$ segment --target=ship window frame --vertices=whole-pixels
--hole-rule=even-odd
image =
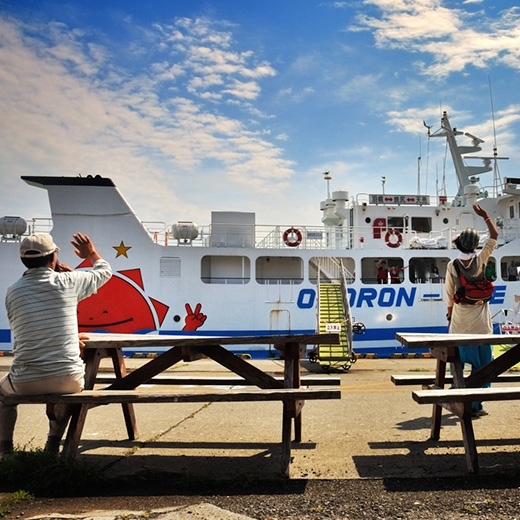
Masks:
[[[251,262],[250,258],[244,255],[212,255],[203,255],[200,261],[200,273],[201,281],[205,284],[211,285],[215,284],[224,285],[245,285],[249,283],[251,279]],[[226,267],[223,262],[227,260],[232,262]],[[212,260],[215,259],[214,266]]]
[[[382,260],[386,261],[388,272],[391,265],[395,265],[398,269],[404,267],[404,262],[403,258],[396,256],[390,256],[368,257],[369,256],[361,258],[361,282],[366,285],[390,285],[390,280],[388,276],[386,283],[378,283],[377,272],[377,263]],[[404,273],[404,275],[400,276],[401,280],[399,283],[402,283],[407,280],[407,269],[406,269],[400,273]],[[393,285],[398,285],[398,283],[394,283]]]
[[[503,281],[509,281],[508,270],[511,260],[514,260],[517,268],[517,282],[520,278],[520,272],[519,274],[520,265],[520,255],[514,256],[513,254],[508,256],[502,256],[500,263],[500,276]],[[497,275],[498,277],[498,272]]]
[[[305,279],[305,264],[303,258],[296,256],[287,256],[268,255],[257,257],[255,263],[255,281],[261,285],[301,285]],[[295,261],[299,263],[297,276],[291,276],[291,269],[287,269],[282,264],[290,261]],[[272,265],[276,262],[271,263],[272,260],[275,260],[279,267],[264,269],[264,266]],[[278,273],[282,272],[282,276],[269,276],[271,271]],[[292,269],[292,273],[296,274],[296,269]]]
[[[408,265],[408,278],[410,282],[415,285],[437,284],[441,284],[445,283],[448,263],[452,260],[447,256],[414,256],[410,258]],[[432,273],[431,269],[433,265],[437,266],[439,277],[432,277]]]

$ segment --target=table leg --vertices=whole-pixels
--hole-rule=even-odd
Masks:
[[[464,411],[461,418],[461,425],[463,438],[463,442],[465,450],[465,455],[468,471],[471,473],[478,473],[479,466],[478,463],[478,455],[476,447],[476,442],[472,422],[472,413],[471,402],[467,403],[464,403]]]
[[[138,436],[134,408],[133,403],[122,403],[122,408],[129,440],[135,440]],[[112,359],[113,366],[116,379],[121,379],[127,375],[127,372],[123,354],[121,348],[115,348],[110,350],[110,356]]]
[[[442,413],[442,406],[439,404],[433,404],[432,416],[431,425],[431,440],[439,440],[440,436]],[[435,381],[435,385],[440,388],[444,388],[445,383],[446,367],[446,361],[437,358],[436,374]]]
[[[291,429],[292,415],[289,410],[287,402],[283,402],[282,434],[282,462],[281,466],[282,476],[290,477],[291,446]]]
[[[89,407],[88,403],[71,407],[71,417],[63,449],[63,455],[67,457],[74,457],[77,451]],[[85,369],[85,389],[92,389],[97,375],[101,358],[106,356],[106,352],[102,349],[85,349],[84,353]]]
[[[490,382],[501,374],[508,370],[520,361],[520,344],[516,344],[510,349],[499,356],[489,363],[470,375],[465,382],[466,387],[476,388],[481,387]]]
[[[478,455],[476,447],[476,443],[472,421],[472,411],[471,402],[468,403],[462,403],[462,413],[460,416],[462,435],[465,452],[465,457],[469,473],[478,473]],[[455,388],[463,388],[466,386],[464,378],[464,365],[461,361],[458,349],[457,350],[452,363],[452,370],[454,385]]]
[[[287,344],[284,350],[284,388],[300,388],[300,366],[299,362],[300,356],[300,344]],[[288,410],[294,419],[295,437],[295,442],[301,442],[302,434],[302,412],[301,414],[302,403],[296,401],[288,403]]]

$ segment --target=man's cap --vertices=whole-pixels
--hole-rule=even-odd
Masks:
[[[456,244],[459,249],[464,252],[473,252],[479,243],[480,237],[478,231],[472,228],[468,228],[463,230],[455,241]]]
[[[36,234],[33,234],[25,238],[20,245],[20,258],[35,258],[47,256],[59,250],[58,246],[55,244],[51,235],[44,233],[40,233]]]

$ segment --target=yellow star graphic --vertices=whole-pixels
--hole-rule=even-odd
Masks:
[[[121,241],[119,246],[111,246],[117,251],[116,258],[118,258],[120,256],[125,256],[127,259],[128,257],[127,252],[130,248],[131,250],[131,246],[125,246],[123,241]]]

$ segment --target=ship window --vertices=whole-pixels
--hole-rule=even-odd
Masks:
[[[501,276],[503,280],[510,281],[515,281],[519,279],[520,260],[520,256],[504,256],[501,261]]]
[[[432,219],[428,217],[411,217],[412,230],[420,233],[430,233],[432,230]]]
[[[399,231],[399,232],[403,232],[404,226],[404,217],[388,217],[387,220],[387,227],[390,229],[395,229]]]
[[[178,257],[161,257],[160,262],[160,277],[180,278],[181,274],[181,259]]]
[[[494,281],[497,279],[496,264],[496,260],[492,257],[490,257],[487,264],[486,265],[485,272],[486,276],[490,281]],[[520,261],[519,264],[520,266]]]
[[[514,217],[514,207],[512,204],[509,209],[510,217],[512,220]]]
[[[410,259],[408,271],[408,275],[411,282],[418,284],[444,283],[446,275],[447,265],[450,260],[448,257],[428,257],[415,257]]]
[[[304,277],[303,271],[304,269],[304,264],[302,259],[298,257],[271,257],[259,257],[256,262],[256,281],[261,284],[269,285],[273,284],[280,285],[287,285],[302,284]]]
[[[224,284],[228,285],[237,284],[247,284],[250,280],[250,258],[243,256],[215,256],[204,256],[201,261],[201,280],[207,284]]]
[[[355,263],[353,258],[347,257],[343,258],[339,257],[314,257],[309,260],[309,279],[312,284],[317,284],[319,278],[320,282],[342,283],[342,272],[343,271],[345,280],[348,285],[355,281]]]
[[[396,271],[393,279],[393,283],[401,283],[408,278],[402,257],[385,257],[373,258],[367,257],[362,259],[361,270],[361,279],[364,284],[385,284],[391,282],[390,271],[393,265]],[[386,270],[386,276],[383,275]]]

